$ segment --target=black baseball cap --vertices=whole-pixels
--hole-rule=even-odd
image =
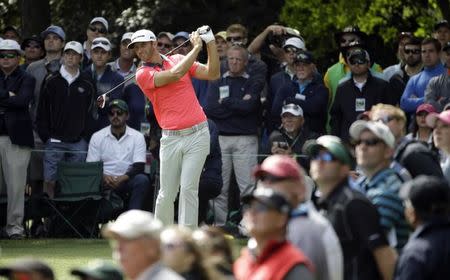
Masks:
[[[314,59],[312,53],[308,51],[300,50],[297,54],[295,58],[294,57],[294,62],[299,62],[303,63],[310,64],[314,62]]]
[[[249,204],[250,202],[254,200],[258,201],[272,209],[281,213],[289,215],[292,209],[290,204],[288,201],[281,193],[277,192],[270,188],[262,187],[258,187],[253,192],[242,197],[241,201],[245,204]]]
[[[0,267],[0,276],[9,276],[13,272],[22,272],[29,273],[36,272],[40,274],[44,277],[48,279],[53,280],[54,278],[54,274],[51,268],[45,263],[41,261],[31,258],[23,258],[11,264],[6,266]]]
[[[450,29],[450,25],[448,21],[444,19],[439,21],[434,25],[434,31],[436,31],[441,27],[445,27],[449,29]]]

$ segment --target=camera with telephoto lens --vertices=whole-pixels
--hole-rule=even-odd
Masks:
[[[303,40],[304,41],[300,34],[301,33],[297,30],[289,27],[285,27],[286,33],[281,35],[273,35],[271,32],[267,37],[267,43],[275,46],[281,48],[283,47],[285,41],[289,38],[293,37],[297,37]]]

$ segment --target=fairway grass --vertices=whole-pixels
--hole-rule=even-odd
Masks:
[[[62,280],[69,279],[80,279],[70,275],[70,270],[75,267],[86,265],[91,259],[104,259],[111,260],[111,250],[107,240],[99,239],[84,240],[76,239],[28,239],[19,241],[13,240],[0,240],[0,265],[8,264],[14,261],[18,258],[26,256],[32,256],[49,264],[53,269],[56,275],[56,279]]]

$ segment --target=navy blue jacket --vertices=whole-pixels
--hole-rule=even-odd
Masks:
[[[306,86],[302,93],[301,93],[295,81],[286,84],[280,87],[274,97],[271,110],[271,119],[273,126],[273,130],[279,127],[281,123],[281,119],[280,115],[284,104],[294,103],[299,105],[303,110],[305,122],[305,126],[309,128],[310,131],[320,134],[325,134],[325,128],[327,115],[328,97],[328,89],[316,78]]]
[[[222,161],[221,150],[218,137],[218,130],[215,124],[212,120],[208,120],[208,124],[210,133],[210,152],[206,159],[200,179],[200,187],[199,192],[208,192],[204,195],[211,199],[219,195],[221,191],[223,183],[222,180]]]
[[[248,77],[232,77],[224,74],[220,79],[210,83],[208,90],[207,103],[205,110],[206,115],[216,123],[220,135],[256,135],[260,120],[260,93],[258,81]],[[229,97],[223,98],[221,103],[219,103],[219,88],[222,86],[229,86]],[[247,94],[251,97],[248,99],[243,99]]]
[[[140,131],[140,125],[142,121],[145,121],[145,109],[146,101],[145,96],[139,87],[135,83],[131,83],[124,88],[122,99],[127,103],[129,110],[129,118],[127,122],[128,126],[129,126],[136,130]]]
[[[97,90],[95,99],[96,98],[114,87],[125,80],[121,75],[116,72],[111,70],[111,66],[107,65],[106,69],[100,79],[98,80],[96,75],[91,64],[91,65],[84,70],[84,73],[90,76],[96,83]],[[107,114],[108,107],[107,104],[104,108],[100,109],[98,107],[98,118],[93,120],[91,123],[93,126],[88,129],[93,133],[109,125],[109,120]],[[123,85],[115,90],[109,94],[109,100],[118,99],[116,98],[122,99],[123,89]]]
[[[447,218],[440,220],[434,220],[418,227],[412,235],[403,250],[396,267],[395,280],[400,280],[413,279],[417,280],[434,279],[450,279],[450,228],[450,223]]]
[[[32,123],[29,112],[29,105],[33,97],[35,82],[34,78],[18,67],[8,76],[4,76],[4,72],[0,71],[0,114],[3,114],[6,129],[12,143],[19,146],[23,146],[34,147],[34,141],[32,129]],[[9,92],[13,92],[16,96],[10,96]]]

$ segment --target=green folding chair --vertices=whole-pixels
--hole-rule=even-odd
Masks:
[[[98,220],[103,198],[102,193],[103,162],[59,162],[57,172],[57,180],[55,196],[53,199],[47,199],[49,206],[56,214],[75,234],[81,238],[87,237],[92,238],[98,233]],[[57,227],[60,225],[53,225]]]

